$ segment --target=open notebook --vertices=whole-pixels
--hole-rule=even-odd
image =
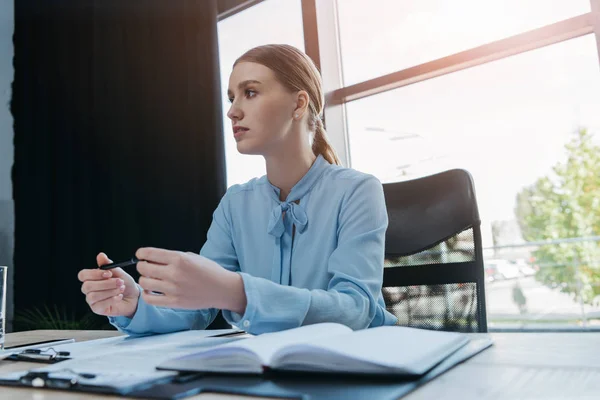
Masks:
[[[467,343],[469,339],[467,335],[459,333],[434,331],[406,327],[390,326],[354,331],[344,325],[332,323],[321,323],[273,333],[265,334],[247,339],[214,347],[186,355],[161,363],[157,368],[163,370],[230,373],[260,374],[266,369],[288,371],[374,374],[422,375]]]

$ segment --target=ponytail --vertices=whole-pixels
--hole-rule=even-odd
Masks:
[[[327,135],[322,122],[318,116],[316,119],[314,130],[315,132],[312,147],[313,152],[316,156],[320,155],[331,164],[342,165],[334,149],[331,145],[327,138]]]

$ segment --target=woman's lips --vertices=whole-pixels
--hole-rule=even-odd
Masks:
[[[249,131],[249,129],[245,128],[238,128],[234,130],[234,138],[238,139],[238,138],[242,137],[245,133]]]

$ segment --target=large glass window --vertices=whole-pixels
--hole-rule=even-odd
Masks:
[[[456,167],[466,168],[474,177],[482,222],[482,232],[486,256],[488,320],[491,326],[517,325],[530,327],[588,323],[600,324],[599,294],[600,288],[600,248],[597,235],[600,230],[600,211],[600,203],[591,193],[600,194],[600,75],[597,45],[593,34],[582,37],[348,103],[347,117],[352,168],[375,174],[384,182],[404,180]],[[526,241],[571,238],[579,242],[557,240],[550,246],[520,247]],[[519,289],[526,299],[526,309],[521,311]],[[581,179],[581,190],[568,182]],[[532,205],[539,208],[539,215],[531,210]],[[566,213],[564,220],[555,213]]]
[[[338,0],[338,8],[344,85],[347,86],[478,46],[585,13],[590,11],[590,0],[564,0],[560,1],[538,0],[498,0],[492,1],[470,0],[369,0]]]
[[[482,225],[489,328],[548,329],[583,326],[600,327],[600,133],[600,75],[598,49],[593,33],[452,73],[345,103],[345,113],[334,113],[326,119],[334,125],[347,124],[347,132],[332,129],[329,134],[349,145],[349,167],[373,174],[384,183],[410,179],[457,167],[466,169],[474,176]],[[457,0],[451,1],[337,0],[337,28],[323,2],[307,14],[310,21],[315,10],[323,11],[317,30],[339,29],[340,43],[310,43],[322,49],[339,45],[341,60],[321,53],[321,67],[341,75],[343,88],[411,67],[591,12],[590,1],[505,0],[501,1]],[[266,0],[222,21],[218,24],[224,112],[229,108],[226,91],[233,61],[251,47],[268,43],[286,43],[304,49],[301,0]],[[230,130],[230,123],[224,114],[228,186],[265,174],[263,158],[239,155]],[[556,28],[556,36],[573,37],[584,32],[563,24]],[[307,40],[335,40],[331,34],[327,39],[315,32],[307,32]],[[522,35],[523,42],[542,46],[533,35]],[[590,32],[592,17],[577,20]],[[336,105],[340,92],[332,92],[329,97]]]
[[[301,4],[301,0],[266,0],[239,13],[218,22],[219,59],[221,72],[222,96],[227,174],[227,186],[243,183],[254,177],[265,175],[264,159],[259,156],[242,155],[238,152],[231,128],[231,122],[226,115],[230,105],[227,96],[228,81],[234,61],[245,52],[254,47],[265,44],[276,43],[290,44],[302,50],[304,49],[304,39]]]

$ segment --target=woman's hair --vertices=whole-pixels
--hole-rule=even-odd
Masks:
[[[321,118],[324,105],[324,95],[322,89],[322,83],[320,74],[313,62],[307,55],[290,45],[278,44],[271,44],[253,48],[246,52],[235,61],[234,66],[241,62],[252,62],[265,66],[273,71],[278,81],[293,92],[303,90],[307,92],[309,97],[309,129],[314,132],[314,138],[312,148],[314,155],[321,155],[331,164],[342,165],[335,151],[329,142]]]

